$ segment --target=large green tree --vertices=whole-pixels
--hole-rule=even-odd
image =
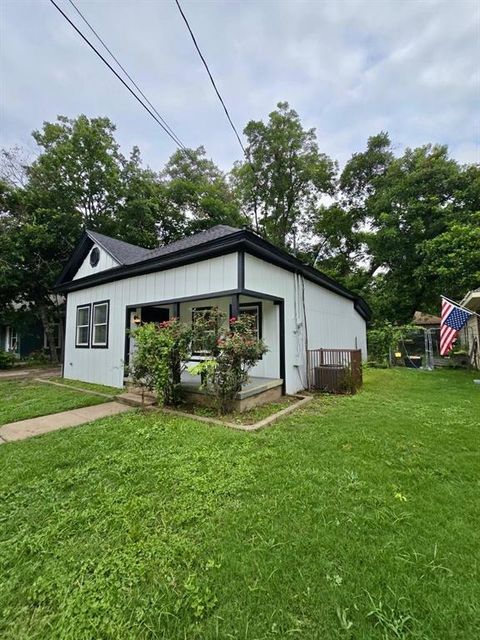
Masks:
[[[254,229],[277,245],[297,251],[306,237],[311,231],[311,217],[325,195],[333,193],[333,182],[336,169],[335,163],[319,151],[314,129],[304,129],[297,113],[285,102],[281,102],[269,116],[268,122],[250,121],[244,130],[248,142],[245,161],[236,165],[233,172],[234,181],[246,214],[251,218]]]
[[[200,147],[196,149],[178,150],[172,155],[161,174],[163,193],[162,205],[170,217],[178,220],[177,227],[178,234],[193,233],[204,230],[218,224],[225,224],[233,226],[244,226],[248,220],[240,211],[240,204],[234,192],[230,187],[224,174],[211,159],[207,159],[204,147]]]
[[[315,248],[319,266],[342,278],[344,282],[366,296],[374,308],[377,320],[408,322],[416,309],[438,313],[440,294],[459,298],[469,287],[478,286],[479,257],[477,236],[480,193],[479,167],[460,165],[450,157],[446,146],[430,145],[407,150],[399,157],[395,157],[388,134],[382,133],[369,139],[366,151],[353,155],[340,176],[335,204],[317,210],[315,229],[320,241]]]

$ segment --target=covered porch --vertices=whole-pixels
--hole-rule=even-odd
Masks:
[[[175,317],[187,324],[194,323],[196,315],[217,307],[228,318],[245,313],[254,316],[257,336],[265,341],[268,350],[250,372],[250,379],[238,395],[235,410],[242,411],[258,405],[277,400],[285,393],[283,331],[283,303],[262,294],[249,295],[236,293],[229,294],[225,292],[218,295],[144,304],[127,307],[126,319],[125,368],[125,383],[129,386],[129,366],[135,354],[135,340],[129,331],[147,322],[160,323]],[[184,389],[186,402],[207,406],[213,404],[213,397],[201,388],[200,376],[189,374],[189,368],[210,357],[208,353],[193,349],[191,358],[187,365],[187,370],[182,373],[181,384]]]

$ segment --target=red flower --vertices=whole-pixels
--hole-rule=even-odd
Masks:
[[[234,324],[237,320],[238,319],[234,316],[232,316],[229,320],[230,325],[231,324]]]

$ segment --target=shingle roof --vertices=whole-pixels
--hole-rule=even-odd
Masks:
[[[101,234],[97,232],[87,230],[87,234],[91,239],[102,247],[116,259],[120,265],[128,265],[137,263],[145,259],[150,250]]]
[[[157,248],[153,249],[147,249],[106,236],[97,232],[87,231],[87,233],[93,241],[97,243],[110,253],[121,265],[129,265],[170,254],[190,248],[198,246],[207,242],[228,236],[242,230],[226,225],[217,225],[209,229]]]
[[[217,225],[209,229],[181,239],[166,245],[150,250],[144,259],[147,259],[159,257],[179,251],[195,247],[207,242],[225,237],[242,230],[226,225]]]

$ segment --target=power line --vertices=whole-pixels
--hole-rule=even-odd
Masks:
[[[86,43],[97,55],[127,89],[132,95],[151,116],[161,127],[174,142],[178,146],[184,148],[174,136],[170,132],[158,118],[138,96],[117,72],[103,56],[88,39],[64,12],[54,0],[50,0],[50,1],[71,26]]]
[[[246,151],[236,128],[233,122],[223,99],[218,89],[205,59],[198,45],[195,37],[187,19],[180,5],[179,0],[175,0],[176,4],[189,32],[195,47],[205,67],[211,82],[218,97],[222,105],[228,120],[235,134],[245,156],[246,155]]]
[[[145,100],[161,121],[174,137],[179,145],[184,150],[185,146],[148,98],[142,90],[120,62],[98,33],[76,5],[73,0],[68,0],[74,9],[83,21],[89,28],[110,55],[133,85]]]

